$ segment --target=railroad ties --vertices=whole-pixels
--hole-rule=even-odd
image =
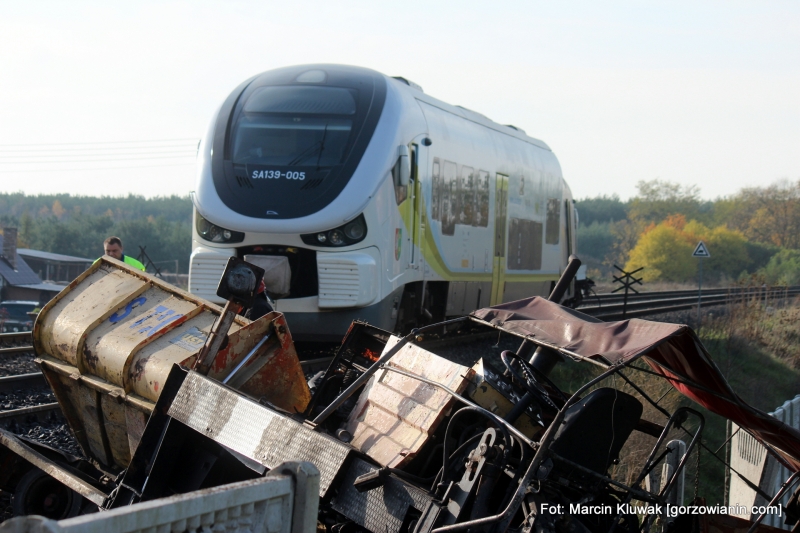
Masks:
[[[0,333],[0,355],[20,353],[33,352],[32,341],[32,332],[15,332],[13,333]]]
[[[44,377],[33,365],[33,352],[31,332],[0,333],[0,427],[7,428],[20,425],[29,426],[37,424],[50,425],[57,421],[61,422],[60,407],[54,400]]]

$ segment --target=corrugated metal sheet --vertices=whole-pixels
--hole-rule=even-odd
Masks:
[[[85,263],[91,264],[96,259],[84,258],[78,257],[30,249],[24,249],[22,248],[17,250],[20,256],[62,262]]]
[[[733,425],[731,430],[735,433],[731,441],[731,451],[730,464],[732,468],[747,478],[750,482],[759,486],[761,490],[771,495],[775,494],[792,473],[767,453],[766,449],[749,434]],[[735,474],[731,472],[728,499],[728,506],[742,505],[746,506],[757,505],[764,505],[768,503]],[[787,401],[773,412],[769,414],[790,426],[800,429],[800,394],[793,399]],[[791,527],[783,524],[784,517],[768,514],[761,523],[791,531]],[[793,491],[789,491],[779,502],[785,507]],[[736,515],[745,518],[751,518],[747,513]]]
[[[766,463],[762,477],[761,487],[769,494],[775,494],[792,472],[781,465],[772,457],[768,457]],[[783,405],[770,414],[787,424],[795,428],[800,428],[800,394],[793,399],[786,401]],[[763,523],[788,530],[792,528],[783,524],[783,517],[779,517],[774,515],[768,515],[765,519]],[[789,491],[779,502],[785,507],[793,491]]]

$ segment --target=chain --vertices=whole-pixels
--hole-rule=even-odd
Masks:
[[[702,446],[697,446],[696,468],[694,488],[694,501],[696,502],[698,495],[699,489],[700,467],[700,455]]]

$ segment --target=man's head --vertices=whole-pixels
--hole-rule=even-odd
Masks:
[[[104,246],[104,252],[105,254],[118,260],[122,260],[123,252],[122,241],[117,237],[113,236],[106,239],[103,244]]]

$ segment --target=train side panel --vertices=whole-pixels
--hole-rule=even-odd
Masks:
[[[457,109],[453,111],[420,100],[420,106],[427,119],[432,146],[427,150],[427,166],[419,170],[421,196],[418,207],[421,213],[418,244],[424,263],[422,267],[425,284],[447,283],[445,315],[466,313],[481,306],[509,301],[537,294],[546,295],[564,267],[570,252],[574,250],[574,227],[568,227],[571,195],[562,178],[558,162],[551,151],[469,119],[469,111]],[[427,292],[418,299],[431,297]]]

